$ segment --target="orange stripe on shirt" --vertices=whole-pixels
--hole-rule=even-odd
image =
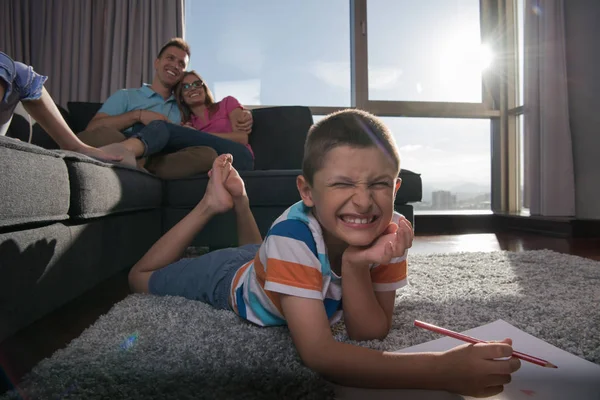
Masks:
[[[279,293],[270,291],[265,289],[265,284],[266,276],[265,269],[258,256],[258,254],[254,263],[254,268],[256,279],[263,291],[278,310],[282,315],[283,312],[281,307]]]
[[[407,260],[402,261],[397,263],[380,265],[371,270],[371,279],[373,283],[392,283],[400,281],[407,277]]]
[[[302,264],[271,258],[269,258],[267,262],[267,271],[265,279],[271,282],[311,290],[321,291],[322,287],[322,275],[320,271],[314,268]],[[257,278],[258,276],[258,269],[257,271]]]

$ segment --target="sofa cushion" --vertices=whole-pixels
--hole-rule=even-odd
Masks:
[[[69,211],[70,216],[75,219],[94,218],[118,213],[161,208],[163,184],[159,178],[135,168],[126,166],[103,162],[72,152],[63,152],[69,173],[71,189],[71,205]]]
[[[410,170],[402,169],[400,173],[400,177],[402,180],[402,184],[396,195],[395,204],[403,204],[416,202],[420,202],[422,199],[422,184],[421,175]]]
[[[0,136],[0,201],[0,227],[4,227],[29,223],[59,221],[67,219],[70,201],[70,193],[69,180],[65,163],[60,153],[51,151],[7,137]]]
[[[301,170],[280,170],[258,171],[240,171],[239,173],[244,181],[251,206],[288,206],[296,202],[300,199],[296,185],[296,178]],[[165,201],[168,206],[178,208],[189,208],[193,207],[198,203],[205,193],[208,181],[208,176],[204,173],[203,175],[182,179],[170,180],[165,182],[166,188],[166,192]]]
[[[295,170],[243,171],[239,172],[245,183],[247,193],[252,207],[276,207],[280,206],[287,207],[300,200],[299,194],[296,185],[296,178],[302,171],[296,168]],[[202,175],[188,178],[166,181],[166,192],[165,201],[168,206],[176,208],[192,208],[197,204],[205,193],[208,181],[208,175]],[[397,194],[395,202],[397,204],[420,201],[422,196],[422,191],[420,175],[408,170],[402,170],[400,176],[403,182]]]
[[[79,133],[85,130],[87,126],[91,120],[95,115],[101,107],[103,103],[85,102],[68,102],[67,105],[70,114],[69,116],[72,128],[75,133]]]
[[[249,137],[249,142],[255,154],[255,170],[275,170],[300,169],[302,164],[304,144],[308,131],[313,123],[312,115],[309,107],[295,106],[280,106],[255,109],[252,111],[253,119],[252,131]]]

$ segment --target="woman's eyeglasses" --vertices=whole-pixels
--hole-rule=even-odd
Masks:
[[[204,86],[204,82],[201,80],[197,80],[195,81],[190,83],[186,83],[182,84],[182,89],[185,91],[189,90],[192,88],[197,88],[202,87]]]

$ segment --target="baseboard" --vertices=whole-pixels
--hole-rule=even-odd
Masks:
[[[582,238],[600,238],[600,220],[588,220],[578,219],[573,222],[573,237]]]
[[[415,235],[445,235],[479,233],[496,233],[510,231],[532,233],[547,236],[563,238],[600,238],[600,220],[586,220],[562,217],[548,217],[502,214],[490,214],[452,215],[418,214],[414,216],[415,226]]]
[[[596,238],[600,237],[600,220],[586,220],[563,217],[549,217],[531,216],[509,215],[496,214],[496,228],[502,231],[514,231],[534,233],[547,236],[566,238]]]
[[[573,236],[573,231],[572,218],[545,217],[533,216],[527,216],[503,214],[495,214],[496,222],[496,227],[500,232],[507,231],[513,231],[533,233],[548,236],[567,238]]]

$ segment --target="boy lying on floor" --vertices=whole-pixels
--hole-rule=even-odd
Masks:
[[[512,355],[511,341],[507,338],[503,343],[462,345],[445,352],[404,354],[389,353],[338,342],[333,337],[330,327],[343,316],[349,337],[355,340],[384,339],[391,328],[396,290],[406,283],[406,254],[413,241],[412,225],[394,210],[394,199],[401,182],[399,178],[400,162],[396,145],[387,127],[373,115],[357,110],[346,110],[329,115],[311,128],[306,140],[302,175],[297,178],[297,186],[302,200],[285,211],[274,223],[263,241],[251,212],[243,181],[232,166],[230,155],[221,155],[214,162],[205,196],[189,214],[161,238],[130,271],[129,280],[132,291],[162,295],[176,295],[204,302],[221,309],[231,309],[242,318],[262,326],[287,325],[300,357],[306,365],[340,385],[379,388],[408,388],[445,390],[473,396],[489,396],[499,393],[520,365],[519,359],[492,360]],[[233,207],[236,214],[240,247],[218,250],[196,258],[177,261],[195,236],[214,215],[228,211]]]

